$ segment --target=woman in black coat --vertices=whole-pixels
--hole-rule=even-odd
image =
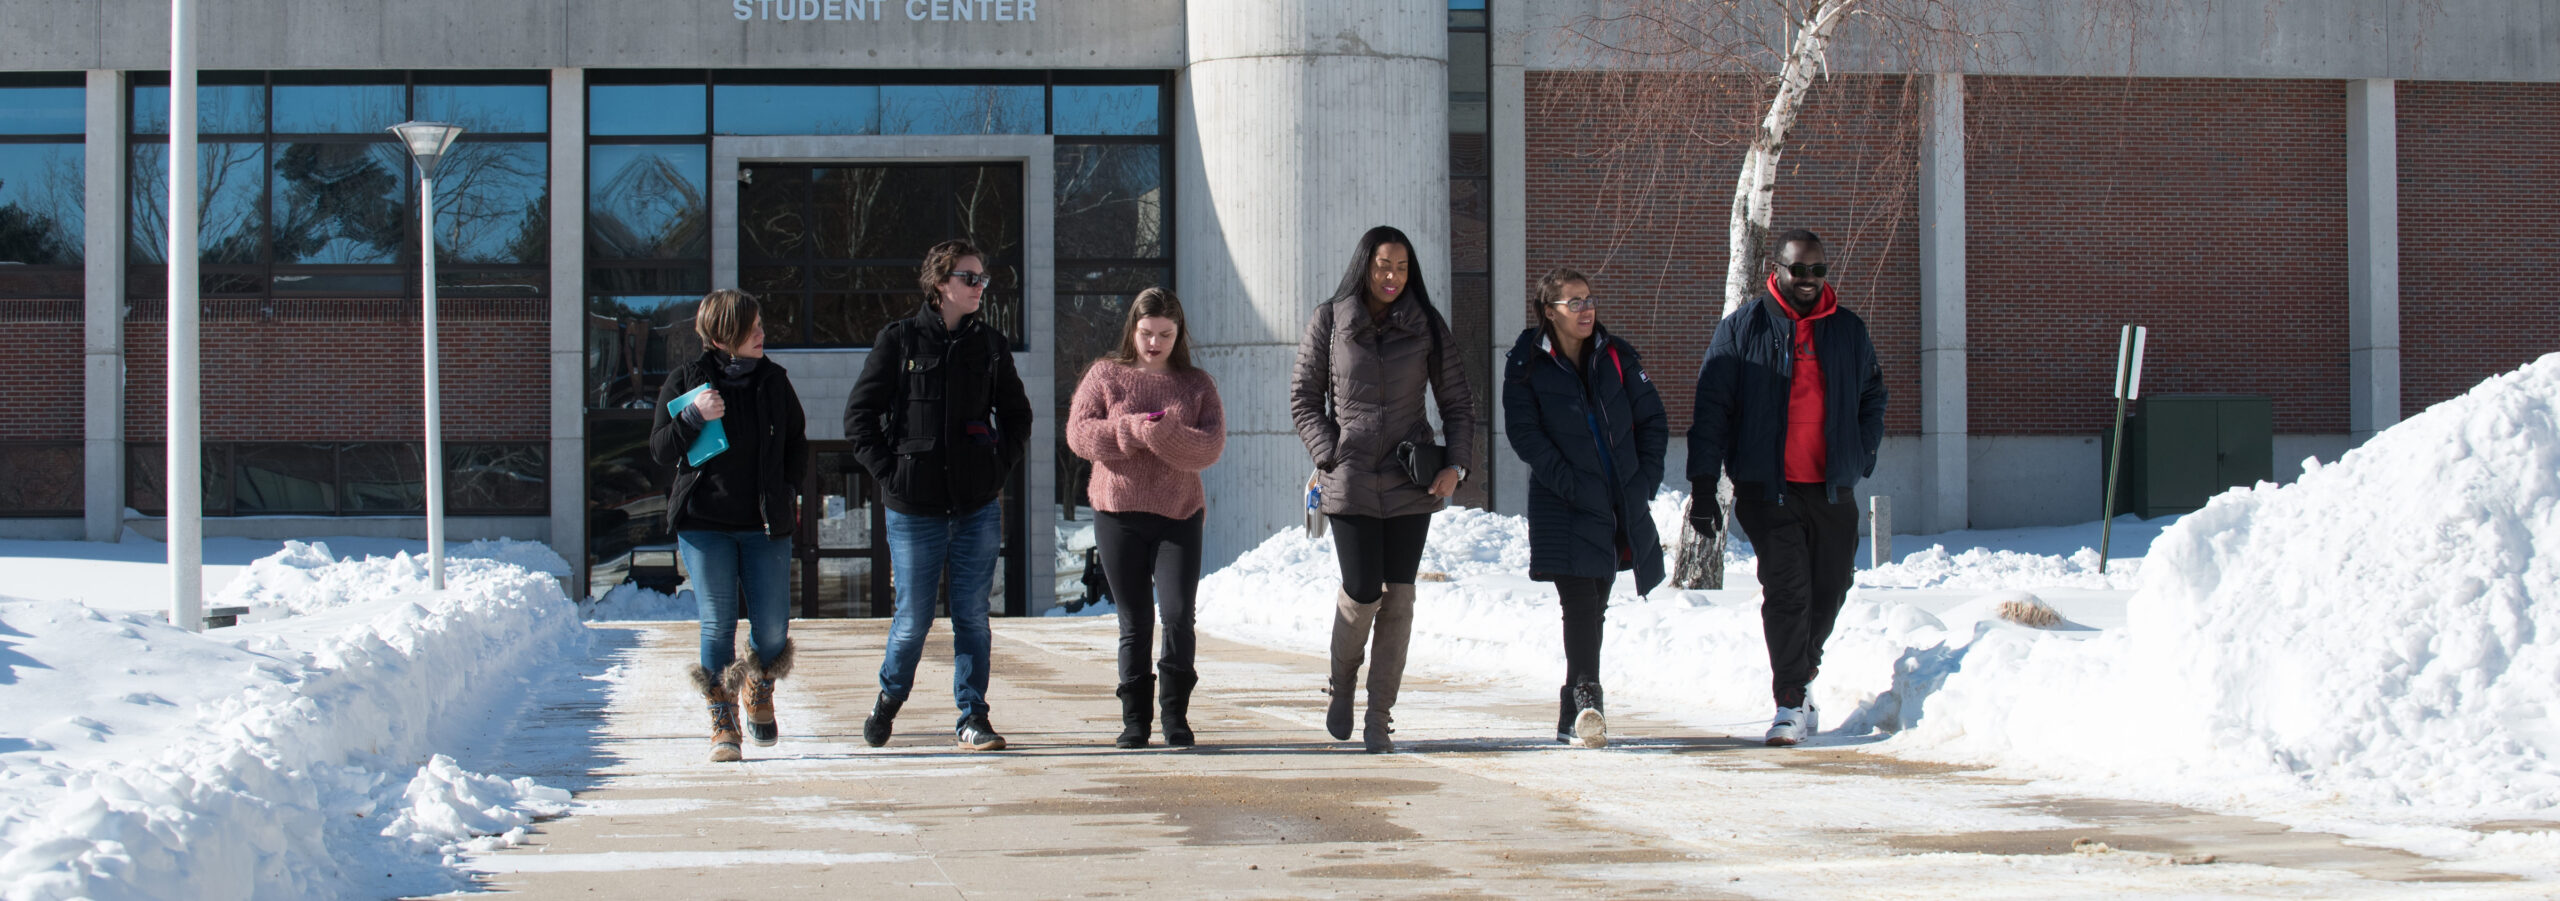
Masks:
[[[1607,744],[1599,661],[1607,597],[1618,571],[1633,569],[1639,596],[1663,580],[1663,552],[1648,508],[1662,478],[1668,431],[1665,409],[1634,348],[1600,326],[1587,276],[1561,267],[1539,279],[1529,297],[1529,322],[1507,357],[1503,397],[1510,444],[1530,470],[1529,509],[1532,579],[1555,583],[1561,604],[1568,677],[1560,690],[1559,741],[1595,748]]]

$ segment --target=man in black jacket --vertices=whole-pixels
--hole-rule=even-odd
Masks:
[[[1687,468],[1693,491],[1690,524],[1703,536],[1713,536],[1724,524],[1715,494],[1720,469],[1735,483],[1734,513],[1757,554],[1757,575],[1762,587],[1762,617],[1777,710],[1766,740],[1772,746],[1792,745],[1819,731],[1818,714],[1808,690],[1853,576],[1858,520],[1853,490],[1859,480],[1872,474],[1883,435],[1886,390],[1868,330],[1860,317],[1836,304],[1820,238],[1799,228],[1778,237],[1775,270],[1762,293],[1719,323],[1697,382]]]
[[[874,748],[886,744],[894,717],[909,694],[944,581],[955,646],[954,696],[959,710],[957,741],[966,750],[999,750],[1006,744],[988,722],[989,602],[1001,540],[1001,491],[1023,456],[1032,424],[1031,408],[1011,356],[1010,341],[977,316],[989,275],[979,251],[957,239],[935,245],[925,259],[918,279],[926,300],[915,316],[883,328],[850,395],[843,425],[855,456],[883,488],[895,591],[895,609],[874,710],[864,724],[864,740]]]

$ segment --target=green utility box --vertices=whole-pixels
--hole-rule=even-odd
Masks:
[[[2123,450],[2125,457],[2113,508],[2117,513],[2133,512],[2143,518],[2192,512],[2225,489],[2273,480],[2272,400],[2262,396],[2212,395],[2155,395],[2137,399],[2127,421]],[[2101,491],[2113,438],[2111,427],[2101,438]]]

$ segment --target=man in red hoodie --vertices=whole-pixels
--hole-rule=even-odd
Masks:
[[[1886,390],[1864,320],[1837,303],[1820,237],[1800,229],[1780,234],[1767,289],[1720,323],[1702,364],[1688,443],[1688,471],[1694,491],[1690,522],[1702,535],[1713,536],[1725,522],[1715,494],[1719,471],[1735,483],[1735,515],[1755,551],[1762,592],[1762,617],[1777,710],[1767,737],[1768,745],[1792,745],[1819,731],[1819,714],[1808,690],[1821,661],[1821,651],[1853,579],[1858,517],[1853,487],[1872,473],[1882,440]]]

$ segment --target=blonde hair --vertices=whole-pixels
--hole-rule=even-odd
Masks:
[[[699,303],[694,321],[695,331],[706,343],[724,351],[731,351],[744,342],[760,319],[759,303],[755,297],[737,289],[719,289],[706,294]]]

